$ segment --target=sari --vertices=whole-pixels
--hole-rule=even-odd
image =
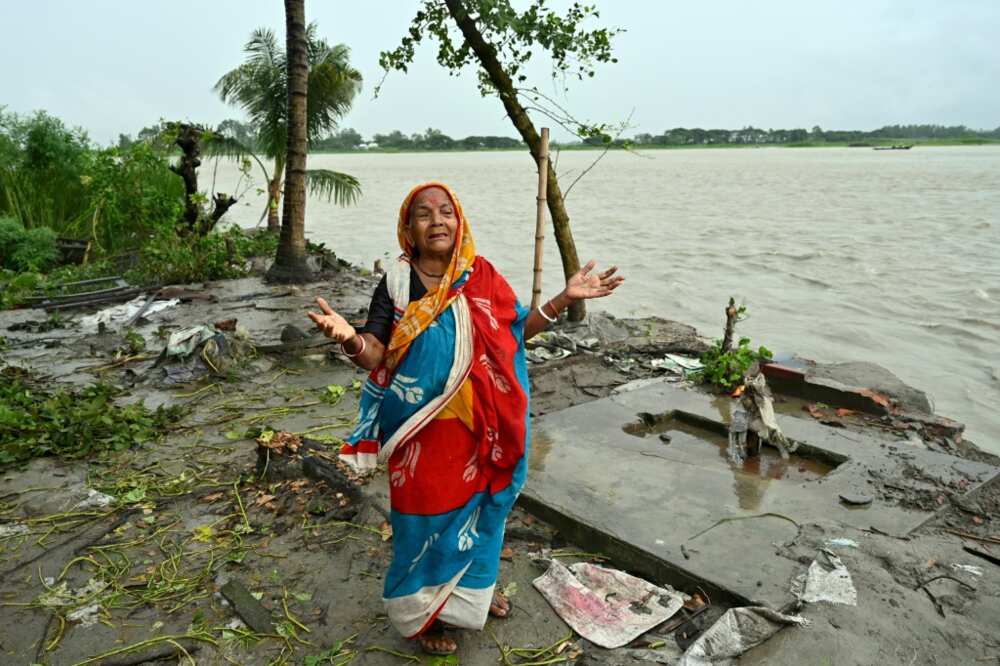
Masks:
[[[436,620],[461,628],[482,629],[493,598],[506,519],[526,479],[529,387],[522,332],[529,309],[521,306],[509,284],[485,259],[477,256],[469,225],[456,196],[447,186],[432,182],[413,188],[400,207],[398,235],[403,253],[387,272],[387,286],[396,311],[393,331],[382,363],[372,370],[362,388],[359,423],[340,451],[341,460],[360,472],[372,472],[380,462],[388,468],[394,555],[385,579],[383,597],[390,621],[404,637],[418,637]],[[415,302],[408,302],[413,248],[404,234],[414,196],[428,187],[440,187],[450,196],[458,223],[452,258],[438,288]]]

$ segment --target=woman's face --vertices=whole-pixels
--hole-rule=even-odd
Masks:
[[[438,187],[431,187],[418,193],[411,204],[407,232],[408,238],[420,255],[444,258],[450,257],[455,243],[458,224],[456,212],[449,196],[444,190]]]

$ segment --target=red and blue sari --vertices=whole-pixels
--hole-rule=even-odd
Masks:
[[[529,388],[522,330],[529,310],[521,306],[509,284],[484,258],[476,256],[471,234],[457,197],[444,184],[427,183],[412,190],[400,209],[399,238],[404,253],[388,272],[387,283],[397,316],[383,362],[371,372],[362,389],[359,423],[340,453],[342,459],[360,471],[373,471],[379,462],[388,465],[394,557],[386,576],[383,596],[391,622],[406,637],[417,637],[436,620],[461,628],[482,629],[495,589],[506,518],[526,478]],[[440,187],[450,196],[459,222],[452,259],[438,289],[411,303],[408,296],[412,251],[404,232],[414,196],[427,187]]]

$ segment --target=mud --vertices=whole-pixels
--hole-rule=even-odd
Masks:
[[[9,340],[3,362],[24,367],[54,383],[82,385],[100,378],[128,388],[123,400],[185,406],[189,413],[157,443],[93,460],[69,462],[48,458],[0,471],[0,618],[3,664],[182,663],[213,664],[301,663],[338,645],[361,664],[402,664],[403,655],[434,664],[390,628],[382,611],[381,584],[392,546],[385,522],[385,478],[378,476],[365,487],[365,500],[353,504],[320,481],[294,474],[256,481],[257,447],[253,437],[262,429],[284,430],[317,440],[331,453],[351,428],[358,403],[353,384],[364,376],[319,337],[283,342],[282,331],[289,322],[308,332],[305,316],[314,295],[324,295],[338,310],[360,322],[376,280],[346,269],[322,282],[295,289],[271,288],[256,278],[187,287],[216,299],[195,298],[139,322],[135,329],[146,340],[146,352],[129,354],[123,330],[87,335],[73,325],[79,314],[64,315],[58,326],[39,309],[0,313],[0,332]],[[806,564],[829,538],[852,537],[861,547],[838,551],[858,586],[859,607],[810,606],[803,610],[812,627],[785,631],[744,657],[745,663],[974,663],[1000,656],[996,617],[1000,617],[1000,568],[961,549],[964,544],[1000,553],[1000,483],[963,494],[958,474],[947,482],[915,476],[895,500],[932,508],[934,517],[913,534],[892,536],[836,524],[803,524],[794,539],[774,549],[774,557]],[[691,327],[661,319],[629,320],[594,318],[585,332],[599,339],[599,347],[531,367],[532,415],[551,413],[653,380],[685,384],[683,375],[652,364],[668,352],[696,356],[706,345]],[[462,634],[458,658],[462,664],[496,664],[502,648],[552,646],[570,633],[530,584],[543,557],[591,558],[628,568],[628,545],[588,541],[586,532],[560,531],[518,508],[507,525],[507,558],[501,564],[500,585],[512,595],[515,610],[510,620],[490,620],[486,632]],[[222,373],[201,369],[197,380],[171,385],[156,370],[156,358],[170,332],[235,317],[256,350],[234,357]],[[572,635],[562,655],[580,664],[675,663],[683,644],[718,617],[726,606],[721,595],[710,612],[685,629],[616,651],[603,651]],[[240,622],[219,589],[231,579],[242,582],[275,621],[273,634],[256,634]],[[719,438],[673,423],[670,444],[648,432],[649,445],[661,448],[692,446],[718,457]],[[749,478],[769,479],[773,475],[820,475],[824,470],[796,463],[783,469],[767,456],[757,469],[739,470]],[[877,436],[904,455],[910,445],[888,423]],[[322,400],[327,385],[349,388],[336,405]],[[843,433],[874,432],[870,422],[845,420]],[[545,466],[545,440],[534,442],[533,471]],[[948,573],[976,589],[943,577],[915,590],[923,580]],[[981,577],[955,570],[954,563],[978,566]],[[108,495],[109,505],[92,504],[90,489]],[[789,406],[799,419],[815,419],[799,405]]]

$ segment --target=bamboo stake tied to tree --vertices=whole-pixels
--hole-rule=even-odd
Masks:
[[[532,309],[538,308],[540,304],[542,285],[542,271],[544,248],[544,224],[547,205],[548,161],[549,147],[549,128],[543,126],[541,133],[538,162],[538,184],[536,202],[536,223],[534,257],[533,282],[531,304]]]

